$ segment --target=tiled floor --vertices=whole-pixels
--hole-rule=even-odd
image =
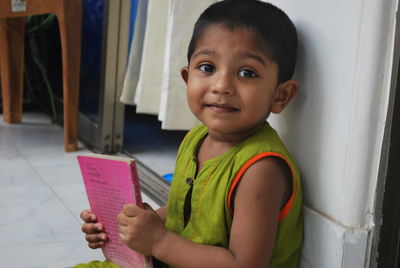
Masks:
[[[5,124],[0,114],[0,261],[0,267],[14,267],[18,268],[31,267],[49,267],[53,268],[73,266],[78,263],[104,259],[100,250],[92,250],[88,248],[81,230],[81,221],[78,214],[84,209],[89,208],[79,169],[76,159],[77,155],[90,152],[81,145],[79,151],[72,153],[64,153],[63,148],[63,132],[61,127],[51,123],[47,117],[39,113],[23,113],[23,124]],[[157,209],[156,204],[145,195],[144,200]]]

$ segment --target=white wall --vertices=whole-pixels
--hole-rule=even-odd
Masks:
[[[395,16],[398,0],[272,0],[271,2],[282,8],[292,19],[297,27],[299,35],[299,60],[295,77],[301,83],[301,88],[295,100],[282,115],[272,116],[269,121],[276,127],[295,158],[298,162],[302,173],[305,210],[306,235],[303,253],[302,268],[321,267],[363,267],[367,265],[369,253],[368,246],[371,232],[374,227],[373,218],[374,202],[380,152],[386,116],[393,51]]]

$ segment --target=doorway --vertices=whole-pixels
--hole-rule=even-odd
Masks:
[[[186,132],[182,131],[165,131],[161,129],[161,125],[156,116],[136,113],[135,106],[125,105],[119,101],[126,72],[129,47],[135,20],[138,0],[84,0],[83,30],[82,34],[81,87],[79,125],[79,139],[88,147],[95,152],[107,154],[120,154],[137,159],[139,177],[140,175],[142,189],[150,198],[160,205],[166,204],[170,181],[167,177],[171,177],[174,169],[175,159],[178,147]]]
[[[85,143],[85,145],[95,151],[103,153],[113,153],[120,152],[122,148],[124,105],[118,102],[119,91],[122,87],[123,80],[127,59],[131,0],[85,0],[83,3],[83,15],[82,46],[81,69],[80,90],[79,139]]]
[[[382,223],[379,235],[380,239],[378,245],[377,267],[381,268],[392,267],[400,267],[400,167],[399,163],[400,159],[400,77],[398,74],[396,91],[395,93],[392,126],[390,134],[389,148],[387,160],[387,171],[384,190],[384,195],[381,214],[382,216]]]
[[[391,89],[388,108],[387,119],[383,144],[381,158],[378,182],[375,215],[376,230],[373,235],[372,247],[370,263],[370,268],[396,268],[400,267],[400,167],[399,163],[400,159],[400,75],[399,71],[400,59],[400,30],[399,15],[397,12],[397,21],[395,39],[395,48],[392,73]]]

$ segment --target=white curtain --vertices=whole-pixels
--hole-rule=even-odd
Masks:
[[[143,52],[139,78],[134,99],[134,102],[137,106],[136,111],[139,113],[145,113],[158,115],[159,111],[162,87],[163,79],[164,61],[166,36],[168,17],[169,1],[163,0],[150,0],[147,12],[147,21]]]
[[[138,4],[136,17],[134,29],[134,35],[131,42],[127,69],[124,81],[122,93],[120,97],[120,101],[125,104],[132,105],[139,76],[143,47],[143,43],[145,32],[147,17],[148,0],[140,0]]]
[[[126,76],[124,91],[130,91],[124,95],[134,95],[129,102],[137,105],[137,112],[144,113],[157,114],[163,129],[183,130],[187,130],[195,126],[200,122],[192,115],[188,107],[186,99],[186,87],[180,76],[180,69],[187,64],[186,53],[195,22],[202,11],[217,0],[149,0],[147,11],[147,21],[144,39],[144,44],[140,64],[140,69],[138,77]],[[137,62],[129,61],[128,70],[131,64],[135,65]],[[135,49],[132,45],[130,54]],[[132,78],[137,80],[132,82]],[[136,82],[137,86],[133,87]]]

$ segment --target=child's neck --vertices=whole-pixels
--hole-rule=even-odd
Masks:
[[[237,143],[228,143],[223,141],[215,140],[210,137],[210,135],[208,135],[204,140],[201,145],[198,152],[197,156],[198,166],[198,170],[202,169],[203,166],[205,162],[209,160],[217,157],[225,153]]]
[[[208,134],[202,143],[199,149],[197,157],[199,167],[199,171],[203,165],[206,161],[217,157],[223,154],[233,147],[239,143],[243,141],[252,135],[260,128],[265,124],[263,124],[255,128],[250,131],[237,134],[223,134],[214,132],[211,130],[209,130]]]
[[[208,134],[207,138],[211,140],[214,144],[220,144],[224,146],[228,146],[230,148],[241,142],[245,140],[256,132],[266,124],[266,120],[262,120],[264,121],[260,122],[255,126],[251,127],[246,130],[240,132],[230,133],[223,133],[215,131],[209,128],[208,130]]]

